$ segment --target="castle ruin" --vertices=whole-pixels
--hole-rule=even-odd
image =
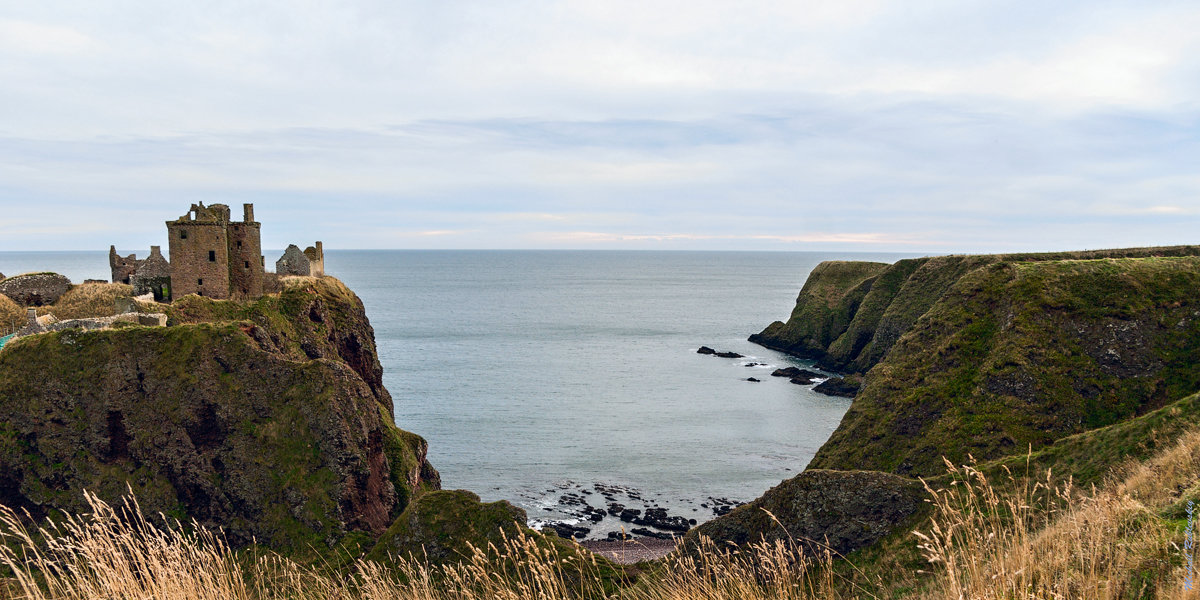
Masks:
[[[152,246],[150,256],[140,261],[134,253],[124,257],[118,255],[114,246],[110,247],[109,258],[113,282],[133,285],[135,295],[153,294],[155,301],[164,302],[189,294],[197,294],[216,299],[242,298],[249,299],[263,296],[266,277],[265,259],[261,254],[260,224],[254,220],[253,204],[243,204],[243,221],[232,221],[229,207],[223,204],[206,205],[199,203],[192,205],[187,213],[178,219],[166,222],[168,232],[170,261],[163,257],[160,246]],[[278,275],[324,276],[324,257],[322,241],[302,251],[293,243],[276,263]]]

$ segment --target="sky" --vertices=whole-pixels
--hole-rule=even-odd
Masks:
[[[1075,249],[1198,243],[1200,234],[1200,2],[910,0],[878,1],[544,0],[157,2],[99,0],[39,2],[0,0],[0,250],[143,249],[165,242],[165,221],[182,216],[193,202],[255,205],[266,249],[323,240],[326,248],[527,248],[957,252]]]

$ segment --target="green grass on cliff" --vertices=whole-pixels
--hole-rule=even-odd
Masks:
[[[787,323],[775,322],[757,337],[770,341],[769,346],[786,350],[795,354],[809,357],[818,355],[843,333],[851,321],[860,303],[868,293],[875,278],[890,265],[883,263],[845,261],[825,261],[815,268],[799,294],[796,305]]]
[[[865,385],[838,428],[809,466],[820,468],[869,468],[906,474],[932,474],[941,470],[941,455],[961,463],[969,453],[982,460],[1044,446],[1061,437],[1108,425],[1153,410],[1200,388],[1200,317],[1200,257],[1113,259],[996,263],[964,275],[896,344],[888,356],[868,374]]]
[[[839,269],[827,270],[818,265],[804,285],[823,292],[818,296],[801,293],[788,323],[775,322],[753,337],[752,341],[803,357],[819,359],[821,365],[834,370],[865,373],[886,356],[892,345],[962,277],[976,269],[1000,262],[1034,262],[1091,260],[1107,258],[1168,258],[1200,255],[1200,245],[1043,253],[980,255],[955,255],[901,260],[876,274],[876,280],[863,297],[847,293],[862,281],[843,277],[839,273],[852,270],[851,263],[839,263]],[[830,298],[841,298],[834,309],[825,304]],[[861,269],[874,269],[877,263],[859,263]]]
[[[113,503],[131,489],[145,509],[222,528],[238,546],[254,540],[301,562],[335,561],[347,552],[359,556],[390,523],[417,494],[438,486],[438,473],[425,462],[425,440],[395,427],[386,390],[371,387],[380,374],[372,338],[360,301],[338,281],[330,278],[298,282],[279,295],[247,303],[188,297],[170,307],[171,327],[129,327],[95,331],[68,330],[25,337],[10,343],[0,356],[0,503],[41,516],[49,510],[84,512],[84,488]]]

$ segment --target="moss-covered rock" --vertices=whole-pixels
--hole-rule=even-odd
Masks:
[[[776,320],[762,332],[751,336],[750,341],[805,358],[821,358],[832,343],[843,335],[878,275],[890,267],[885,263],[842,261],[826,261],[815,267],[803,287],[787,324]]]
[[[527,519],[525,511],[505,501],[482,503],[477,495],[465,490],[442,490],[427,493],[414,500],[386,531],[368,555],[369,559],[386,562],[393,557],[409,557],[428,558],[433,565],[453,562],[472,555],[472,548],[486,548],[488,544],[502,548],[505,539],[515,539],[519,533],[535,536],[540,535],[524,526]]]
[[[235,545],[255,541],[298,558],[315,558],[341,543],[373,538],[387,529],[417,491],[439,487],[437,472],[425,461],[425,441],[394,426],[389,394],[382,386],[372,331],[358,299],[338,281],[327,278],[292,286],[280,295],[245,303],[189,297],[171,308],[172,327],[135,327],[90,332],[66,331],[23,337],[0,350],[0,503],[29,510],[37,518],[55,511],[85,511],[81,490],[88,489],[110,503],[131,489],[145,510],[222,528]]]
[[[869,545],[889,534],[902,524],[911,522],[922,514],[924,493],[922,485],[918,481],[886,473],[862,471],[833,471],[810,469],[766,491],[763,496],[724,515],[699,526],[685,535],[685,543],[694,549],[700,537],[710,538],[720,544],[742,544],[777,540],[790,541],[817,552],[827,547],[843,555]]]

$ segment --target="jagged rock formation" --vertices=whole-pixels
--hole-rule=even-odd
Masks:
[[[0,350],[0,502],[41,517],[54,510],[83,511],[81,490],[87,489],[112,502],[131,488],[146,512],[195,519],[208,526],[221,527],[235,545],[256,541],[300,557],[344,543],[368,543],[386,530],[420,490],[439,488],[438,474],[425,459],[425,440],[394,427],[390,394],[384,388],[372,331],[359,298],[334,279],[306,280],[274,296],[249,304],[190,296],[170,308],[170,327],[51,332],[19,339]]]
[[[53,304],[64,294],[71,289],[72,283],[67,277],[54,273],[30,273],[7,278],[0,282],[0,293],[21,305],[28,306],[41,306]]]

